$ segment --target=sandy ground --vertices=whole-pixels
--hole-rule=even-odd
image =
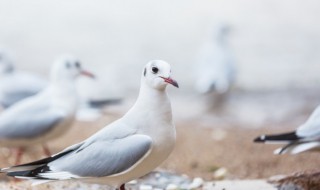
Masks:
[[[179,174],[185,174],[191,178],[200,177],[207,181],[228,180],[232,181],[219,181],[211,188],[219,189],[224,186],[231,190],[235,188],[239,190],[241,186],[250,185],[255,185],[255,188],[264,189],[268,190],[273,188],[264,182],[255,181],[258,179],[267,179],[272,176],[313,169],[317,169],[320,158],[318,154],[314,152],[310,152],[297,155],[273,155],[273,150],[280,146],[272,145],[255,144],[252,142],[255,137],[262,134],[282,132],[294,129],[305,120],[308,116],[318,98],[317,94],[312,95],[295,96],[291,95],[289,99],[281,101],[287,96],[279,94],[277,96],[270,94],[260,93],[255,95],[245,94],[239,94],[231,97],[226,110],[227,113],[218,113],[210,112],[202,113],[199,107],[192,98],[179,96],[173,98],[173,104],[175,119],[177,130],[177,142],[175,150],[168,159],[159,168],[175,172]],[[134,98],[119,106],[107,108],[105,116],[94,122],[75,122],[70,131],[60,138],[49,143],[52,153],[58,152],[69,145],[76,143],[85,139],[109,123],[117,119],[130,107],[134,100]],[[40,146],[28,150],[28,152],[23,159],[23,162],[27,162],[44,157]],[[0,167],[6,167],[12,165],[13,161],[12,156],[7,159],[9,151],[2,147],[0,157]],[[36,187],[40,190],[47,189],[55,189],[59,187],[65,186],[69,189],[76,188],[78,184],[62,183],[57,185],[43,186]],[[10,185],[16,189],[24,189],[30,185],[27,182],[17,186],[8,182],[8,178],[1,174],[2,186]],[[236,107],[239,113],[235,114],[227,110],[232,110]],[[242,119],[241,112],[248,114],[247,119]],[[98,186],[90,186],[90,189],[101,188]],[[282,114],[276,110],[284,110]],[[248,125],[248,120],[254,121]],[[283,118],[282,120],[276,121],[278,118]],[[85,189],[87,186],[79,185]],[[238,180],[245,180],[244,182],[236,181]],[[221,172],[217,176],[217,171]],[[256,180],[249,182],[246,180]],[[295,113],[300,110],[299,114]],[[25,188],[18,188],[22,186]]]
[[[173,153],[165,163],[160,167],[162,168],[193,177],[201,177],[207,180],[215,180],[214,173],[218,168],[224,168],[227,170],[226,179],[257,179],[268,178],[271,176],[281,174],[288,174],[293,172],[317,168],[320,161],[320,157],[315,153],[308,153],[292,156],[288,155],[278,156],[271,153],[278,146],[274,145],[269,145],[253,144],[252,139],[258,135],[265,133],[271,132],[266,129],[247,129],[236,127],[232,127],[223,129],[198,127],[197,123],[189,123],[177,123],[177,135],[178,133],[177,145]],[[94,123],[76,123],[70,131],[62,138],[51,143],[50,145],[52,152],[58,152],[68,145],[75,143],[89,136],[99,129],[107,123],[118,118],[118,115],[105,117]],[[42,157],[41,148],[37,147],[29,150],[23,161],[25,162],[40,158]],[[7,164],[5,156],[1,156],[1,167],[8,166],[12,162],[11,158]],[[1,176],[3,180],[7,180],[5,176]],[[271,126],[272,132],[276,131]],[[3,151],[4,155],[7,152]]]

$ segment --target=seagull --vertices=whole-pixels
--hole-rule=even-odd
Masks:
[[[229,90],[234,82],[235,76],[235,69],[234,60],[227,43],[227,35],[229,31],[228,26],[224,24],[216,25],[213,35],[213,40],[208,43],[204,45],[199,54],[198,63],[198,79],[196,83],[196,90],[200,93],[204,94],[209,93],[226,94]]]
[[[33,73],[17,70],[14,68],[13,60],[10,56],[5,50],[0,48],[0,107],[6,109],[18,102],[24,99],[37,94],[45,89],[49,84],[48,80]],[[78,106],[77,117],[75,118],[79,121],[94,121],[103,115],[103,109],[107,106],[120,104],[123,99],[117,98],[101,98],[97,99],[93,97],[89,97],[83,98],[80,97],[80,106]]]
[[[18,178],[36,180],[40,183],[62,180],[82,180],[86,182],[105,184],[124,190],[127,182],[145,175],[157,167],[167,158],[174,148],[176,137],[176,132],[172,117],[171,104],[166,91],[167,83],[179,88],[178,83],[171,78],[171,67],[167,62],[160,60],[154,60],[147,63],[142,73],[140,91],[137,100],[133,106],[123,117],[108,125],[98,132],[84,141],[69,147],[59,153],[44,159],[30,163],[7,168],[0,170],[10,176]]]
[[[7,108],[20,101],[26,98],[34,95],[45,89],[48,84],[47,80],[39,76],[32,73],[21,71],[17,71],[14,66],[13,60],[10,56],[4,49],[0,49],[0,104],[3,108]]]
[[[258,137],[254,139],[254,142],[261,143],[272,143],[285,144],[285,146],[274,151],[274,154],[286,154],[284,153],[296,154],[304,152],[310,150],[315,150],[320,148],[320,106],[318,106],[305,123],[300,126],[294,131],[280,134],[272,135],[263,135]]]
[[[75,83],[75,79],[80,75],[85,75],[91,77],[95,77],[90,73],[82,69],[78,60],[71,56],[65,56],[56,60],[51,70],[51,84],[41,92],[36,95],[25,99],[17,103],[3,112],[0,116],[0,146],[3,146],[11,148],[17,148],[16,162],[14,163],[19,164],[22,155],[26,147],[33,146],[37,144],[42,144],[44,152],[47,156],[51,155],[49,150],[44,143],[63,134],[69,129],[73,121],[77,107],[77,95]]]

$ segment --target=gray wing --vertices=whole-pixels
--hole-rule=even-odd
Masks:
[[[51,171],[42,175],[45,177],[60,179],[59,172],[67,172],[73,175],[84,177],[99,177],[108,176],[120,173],[130,168],[147,154],[151,148],[152,144],[152,139],[145,135],[133,135],[121,139],[117,139],[110,141],[97,141],[91,144],[85,148],[81,150],[60,158],[52,162],[48,165]]]
[[[22,109],[9,109],[3,113],[0,117],[0,138],[3,139],[28,138],[32,138],[43,134],[49,131],[60,122],[64,119],[65,115],[61,112],[57,110],[50,109],[49,105],[36,105],[33,107],[26,107]]]

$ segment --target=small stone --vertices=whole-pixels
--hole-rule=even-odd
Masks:
[[[151,190],[154,188],[150,185],[140,185],[139,188],[139,190]]]
[[[225,130],[221,129],[217,129],[213,130],[213,131],[211,135],[212,139],[216,141],[221,141],[226,138],[227,134],[227,132]]]
[[[198,177],[199,178],[195,178],[189,186],[189,189],[195,189],[199,188],[203,185],[204,181],[203,179]]]
[[[178,186],[174,184],[169,184],[166,188],[166,190],[177,190],[178,188]]]
[[[284,179],[288,176],[284,175],[276,175],[274,176],[273,176],[267,179],[269,180],[266,180],[270,183],[276,183],[276,182]]]
[[[133,180],[128,183],[128,184],[132,185],[136,185],[138,183],[137,180]]]
[[[213,175],[214,179],[221,180],[225,178],[227,174],[227,169],[225,168],[220,168],[214,172]]]

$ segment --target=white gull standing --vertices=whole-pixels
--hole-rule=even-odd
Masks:
[[[227,25],[223,24],[219,24],[214,28],[213,37],[212,41],[207,42],[201,50],[199,54],[197,69],[198,71],[198,79],[196,85],[196,90],[201,93],[206,93],[215,92],[219,94],[223,94],[227,92],[231,87],[234,81],[235,77],[235,65],[233,56],[229,48],[227,41],[227,37],[230,29]]]
[[[44,89],[49,83],[43,78],[35,74],[22,71],[17,71],[14,66],[13,60],[9,54],[4,49],[0,49],[0,103],[3,108],[9,107],[25,98],[32,96],[38,93]]]
[[[157,167],[167,158],[174,148],[176,137],[176,131],[172,119],[171,104],[166,91],[167,84],[171,84],[178,88],[177,82],[171,78],[171,66],[166,62],[158,60],[148,62],[142,73],[140,92],[137,100],[133,107],[120,119],[110,124],[89,138],[82,142],[69,147],[63,151],[51,157],[31,163],[3,169],[0,171],[8,173],[7,175],[16,177],[37,180],[43,180],[43,182],[61,180],[81,180],[93,183],[107,184],[121,189],[125,189],[125,183],[142,176],[148,173]]]
[[[57,60],[53,65],[51,72],[51,82],[49,86],[41,92],[34,96],[25,99],[17,103],[3,112],[0,116],[0,146],[3,146],[11,148],[17,148],[16,163],[18,165],[25,148],[38,144],[42,144],[46,154],[51,155],[45,143],[49,140],[56,138],[65,133],[69,129],[74,118],[77,107],[77,92],[75,86],[75,79],[81,74],[93,77],[91,73],[83,70],[78,60],[70,56],[65,56]]]
[[[45,89],[50,83],[44,78],[34,73],[19,70],[15,69],[14,63],[13,59],[8,52],[0,48],[0,106],[5,109],[24,99],[35,95]],[[80,96],[80,104],[77,115],[77,120],[94,120],[101,116],[102,109],[106,106],[116,104],[121,102],[121,99],[117,98],[111,99],[101,98],[97,99],[89,96],[90,97],[82,98]]]
[[[235,70],[235,63],[234,58],[230,50],[227,40],[228,35],[229,31],[229,27],[224,24],[220,24],[215,27],[212,35],[213,39],[206,43],[200,52],[197,61],[197,74],[197,78],[195,86],[196,90],[200,93],[206,95],[207,103],[209,109],[213,109],[219,112],[226,101],[229,94],[231,88],[235,80],[236,71]]]
[[[320,106],[318,106],[306,122],[297,128],[297,130],[291,132],[279,134],[271,135],[263,135],[258,137],[253,141],[260,143],[285,144],[285,146],[274,151],[274,154],[283,154],[287,153],[296,154],[310,150],[315,150],[320,149]]]

